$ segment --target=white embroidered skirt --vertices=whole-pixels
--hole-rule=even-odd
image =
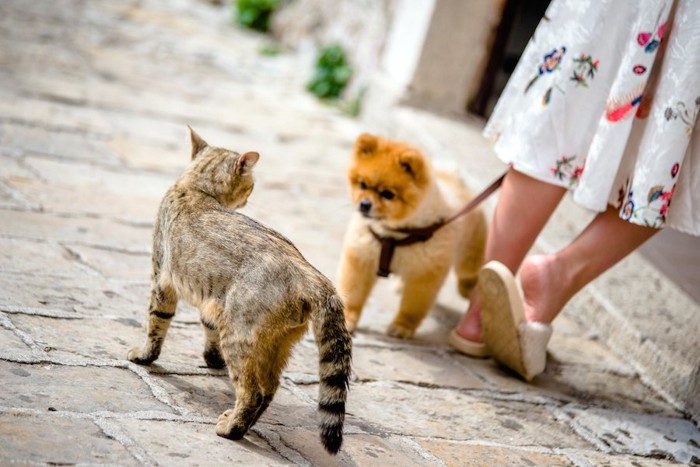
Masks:
[[[700,236],[700,134],[697,115],[700,108],[700,0],[553,0],[521,58],[484,131],[485,136],[496,139],[495,151],[502,160],[529,176],[572,189],[575,202],[595,211],[604,211],[609,204],[619,209],[621,217],[634,223],[659,228],[666,226]]]

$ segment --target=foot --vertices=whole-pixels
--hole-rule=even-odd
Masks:
[[[523,299],[516,280],[506,266],[496,261],[491,261],[483,267],[480,273],[479,287],[482,307],[483,333],[489,351],[495,360],[514,371],[527,381],[531,381],[537,375],[544,371],[546,364],[546,348],[552,332],[551,325],[540,322],[526,321]]]
[[[216,428],[216,433],[218,436],[234,440],[239,440],[243,438],[247,430],[243,428],[236,423],[235,417],[233,409],[227,410],[218,417]]]
[[[134,347],[128,351],[127,358],[130,361],[136,363],[140,365],[149,365],[158,358],[160,352],[150,352],[146,350],[139,347]]]
[[[547,324],[551,323],[569,299],[567,276],[567,272],[561,263],[554,255],[537,255],[527,258],[523,263],[520,270],[520,282],[523,294],[523,302],[525,318],[528,321],[533,321]]]
[[[415,327],[402,323],[392,322],[387,329],[387,335],[393,337],[402,339],[406,339],[410,338],[414,335],[415,331]]]
[[[475,343],[483,343],[480,312],[480,306],[477,294],[472,294],[470,306],[465,315],[455,329],[457,335],[462,338]]]

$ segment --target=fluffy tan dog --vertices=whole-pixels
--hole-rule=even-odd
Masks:
[[[356,327],[366,300],[377,278],[381,245],[376,236],[404,238],[405,234],[392,232],[392,229],[426,227],[449,217],[470,200],[472,196],[459,178],[454,175],[435,171],[426,157],[410,145],[362,133],[357,139],[348,175],[352,199],[358,209],[351,221],[346,234],[340,266],[338,289],[345,302],[345,317],[348,330],[353,331]],[[476,209],[439,229],[428,240],[395,248],[389,270],[400,278],[403,284],[399,310],[387,331],[388,335],[404,338],[411,337],[431,307],[451,267],[455,267],[460,295],[467,297],[475,285],[483,259],[487,227],[484,212]]]

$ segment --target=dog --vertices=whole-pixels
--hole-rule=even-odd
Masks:
[[[347,173],[352,201],[357,207],[346,232],[339,268],[338,290],[345,303],[344,313],[347,327],[351,332],[356,329],[364,305],[377,278],[377,273],[380,266],[381,238],[405,239],[406,235],[395,229],[428,227],[448,218],[471,199],[471,193],[457,175],[436,171],[429,160],[417,149],[408,144],[365,133],[357,136],[350,165]],[[455,270],[460,294],[467,299],[476,284],[479,270],[483,262],[487,229],[486,217],[482,209],[475,209],[436,230],[429,239],[408,245],[395,247],[389,270],[400,278],[403,287],[399,310],[386,331],[388,335],[400,338],[410,338],[431,308],[451,267]]]

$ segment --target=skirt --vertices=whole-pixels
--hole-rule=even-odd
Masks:
[[[495,141],[494,149],[498,157],[518,171],[540,180],[571,189],[576,203],[595,211],[605,211],[610,205],[619,210],[620,217],[636,224],[658,228],[667,226],[692,235],[700,235],[700,134],[697,115],[700,108],[700,0],[553,0],[531,39],[484,129],[484,134]]]

